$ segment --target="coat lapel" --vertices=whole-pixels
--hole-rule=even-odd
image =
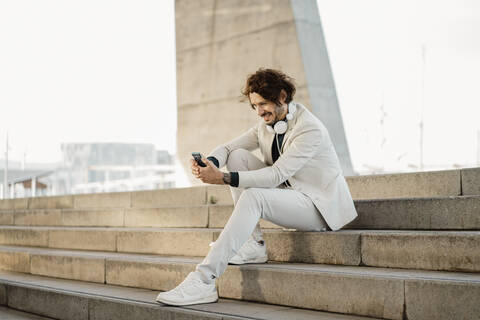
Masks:
[[[291,134],[293,126],[291,128],[290,125],[286,132],[284,136],[284,137],[281,148],[282,154],[284,151],[284,149],[287,142]]]
[[[293,119],[287,122],[288,125],[286,133],[285,133],[281,148],[283,154],[284,151],[284,148],[291,134],[293,129],[295,126],[297,121],[297,117],[299,110],[298,105],[297,107],[297,111],[294,116]]]
[[[274,133],[271,133],[267,130],[265,125],[264,124],[263,129],[262,139],[260,140],[261,148],[263,155],[265,163],[269,165],[272,165],[273,161],[271,153],[272,142],[274,138]]]

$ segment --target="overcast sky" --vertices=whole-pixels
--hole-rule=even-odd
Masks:
[[[120,1],[0,0],[0,158],[4,158],[6,130],[10,135],[11,159],[20,161],[26,153],[26,162],[53,162],[61,160],[60,143],[65,142],[122,142],[153,143],[158,148],[175,152],[176,120],[174,23],[174,1]],[[475,165],[477,158],[477,133],[480,129],[480,99],[478,87],[480,82],[480,2],[475,0],[318,0],[353,164],[357,171],[362,172],[382,167],[389,171],[412,169],[419,165],[420,145],[419,125],[422,106],[422,74],[424,78],[424,161],[427,167],[447,167],[454,164]],[[425,65],[422,61],[422,44],[425,48]]]
[[[393,170],[409,168],[420,163],[420,135],[422,72],[422,45],[425,45],[424,100],[424,161],[427,166],[475,165],[477,158],[477,132],[480,128],[480,96],[479,92],[480,74],[480,0],[378,0],[346,1],[318,0],[319,7],[326,37],[352,158],[356,170],[363,170],[373,166]],[[382,114],[381,107],[382,103],[385,111],[383,132],[381,124]]]
[[[78,1],[50,0],[10,1],[0,0],[0,150],[4,151],[6,128],[8,128],[12,147],[12,158],[21,159],[26,149],[28,162],[51,162],[60,160],[60,142],[122,142],[153,143],[160,149],[175,150],[176,110],[174,13],[173,1],[124,1],[86,0]]]

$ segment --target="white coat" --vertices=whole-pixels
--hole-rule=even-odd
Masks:
[[[272,163],[271,149],[274,138],[274,133],[269,132],[264,121],[260,120],[256,125],[240,136],[214,149],[210,155],[218,159],[220,169],[225,165],[230,152],[236,149],[246,149],[250,151],[260,148],[264,161],[269,166],[256,170],[239,172],[239,187],[244,188],[256,187],[273,188],[277,187],[287,180],[293,189],[303,193],[309,197],[320,212],[322,216],[332,230],[338,230],[353,220],[357,214],[348,186],[342,173],[338,158],[327,130],[321,121],[302,105],[294,102],[297,108],[292,120],[287,121],[288,127],[281,147],[282,153],[276,162]]]

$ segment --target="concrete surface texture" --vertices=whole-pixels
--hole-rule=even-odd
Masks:
[[[275,0],[253,1],[215,0],[176,0],[177,99],[178,105],[177,154],[190,178],[189,161],[192,151],[198,151],[206,155],[215,147],[239,135],[255,124],[258,117],[246,101],[242,101],[241,92],[247,76],[261,67],[280,69],[295,79],[297,87],[297,93],[294,99],[306,105],[327,127],[346,175],[353,175],[350,158],[330,65],[317,6],[315,0]]]
[[[366,266],[452,271],[480,272],[480,252],[478,245],[480,238],[480,231],[407,231],[343,230],[339,232],[329,233],[302,232],[278,230],[266,230],[263,237],[268,244],[267,250],[270,261],[331,264],[335,265]],[[94,258],[99,259],[105,255],[118,258],[122,253],[149,254],[156,254],[167,256],[201,257],[207,254],[210,243],[216,240],[222,229],[156,229],[152,230],[142,229],[135,229],[128,231],[108,231],[105,228],[89,232],[95,234],[95,238],[78,232],[63,232],[66,240],[60,243],[57,239],[45,245],[26,243],[20,239],[16,241],[7,241],[3,236],[0,242],[0,257],[2,257],[2,267],[13,271],[28,272],[34,265],[33,259],[40,259],[39,256],[49,255],[50,259],[55,255],[60,256],[79,250],[73,258],[78,259]],[[103,251],[102,255],[94,255],[85,250]],[[100,243],[98,239],[107,238],[106,233],[110,233],[109,239],[105,239],[106,244]],[[175,245],[171,244],[171,239],[175,239]]]
[[[377,320],[375,318],[300,309],[286,306],[270,305],[226,299],[220,299],[218,303],[201,305],[188,306],[181,308],[164,306],[153,302],[158,292],[146,289],[124,287],[50,278],[0,271],[0,294],[9,295],[9,306],[30,312],[65,320],[76,319],[103,320],[107,319],[124,320],[156,320],[160,319],[193,320],[205,319],[228,320],[252,319],[269,320]],[[52,305],[58,306],[52,309]]]
[[[359,319],[371,318],[422,320],[480,319],[480,191],[479,168],[458,170],[356,177],[349,179],[359,217],[342,230],[334,232],[298,232],[261,220],[269,259],[267,264],[230,266],[217,282],[221,303],[173,309],[153,302],[158,290],[169,290],[181,282],[210,249],[209,244],[217,239],[233,208],[229,189],[224,186],[209,186],[175,189],[0,200],[0,305],[56,319]]]
[[[51,320],[53,319],[49,318],[42,317],[27,313],[18,311],[13,309],[2,307],[0,307],[0,319],[5,320]]]
[[[416,316],[408,319],[453,319],[442,316],[432,317],[418,306],[432,304],[440,306],[449,313],[462,306],[457,312],[459,319],[476,319],[463,316],[478,311],[478,300],[480,296],[480,276],[476,273],[442,272],[387,268],[339,266],[320,264],[284,264],[269,263],[265,265],[230,266],[223,277],[217,283],[220,297],[301,308],[390,319],[403,319],[405,305],[409,311],[415,310]],[[102,257],[100,252],[84,254],[83,259],[78,258],[81,254],[77,252],[71,254],[60,252],[56,253],[40,254],[43,261],[43,268],[32,269],[32,274],[60,278],[78,280],[130,287],[158,290],[168,290],[176,286],[195,266],[202,258],[191,258],[131,255],[105,255],[104,268],[94,265],[95,256]],[[6,288],[9,306],[15,307],[15,301]],[[63,256],[78,257],[66,259],[62,263],[57,259]],[[85,284],[76,285],[75,291],[80,291]],[[423,295],[426,286],[430,288],[428,295]],[[65,312],[58,308],[49,308],[57,312]],[[0,286],[5,279],[2,274],[0,278]],[[38,262],[34,262],[31,267],[37,268]],[[96,279],[93,275],[105,277]],[[69,299],[81,297],[70,296]],[[38,295],[34,299],[41,299]],[[404,291],[408,288],[408,294]]]

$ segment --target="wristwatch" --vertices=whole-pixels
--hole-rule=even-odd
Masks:
[[[227,173],[224,173],[223,176],[223,182],[228,185],[230,185],[231,181],[231,175],[228,171]]]

